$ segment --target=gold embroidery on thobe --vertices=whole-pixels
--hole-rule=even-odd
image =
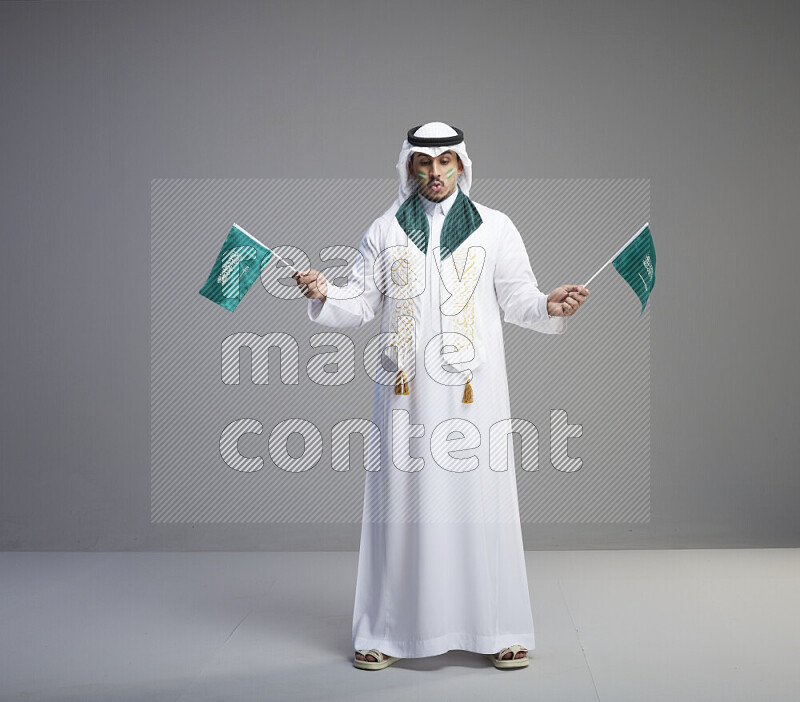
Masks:
[[[395,394],[410,395],[409,381],[403,367],[404,349],[413,354],[414,300],[410,297],[402,299],[395,297],[393,301],[392,310],[391,328],[397,348],[397,359],[398,371],[395,383]],[[391,280],[393,292],[397,292],[399,288],[416,289],[416,285],[419,279],[416,271],[411,263],[408,250],[402,251],[392,250]]]

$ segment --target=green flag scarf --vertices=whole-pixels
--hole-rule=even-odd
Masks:
[[[648,222],[593,276],[583,287],[588,287],[589,283],[610,263],[631,287],[642,303],[641,317],[643,313],[650,295],[655,283],[656,254]]]
[[[441,238],[440,258],[444,260],[456,250],[482,223],[482,219],[471,199],[458,186],[458,194],[443,223]],[[411,240],[423,254],[427,252],[430,235],[428,219],[418,193],[414,191],[396,212],[395,218]]]

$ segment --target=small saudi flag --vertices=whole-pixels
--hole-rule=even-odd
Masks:
[[[199,292],[205,297],[230,311],[234,310],[260,274],[263,266],[274,256],[286,263],[281,257],[276,254],[264,244],[234,222],[221,248],[211,272],[205,284]],[[297,270],[291,266],[292,270]]]
[[[656,254],[648,222],[629,240],[625,243],[613,257],[586,283],[585,287],[610,263],[631,287],[642,303],[642,315],[655,282]]]

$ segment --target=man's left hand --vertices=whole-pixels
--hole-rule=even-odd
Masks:
[[[564,285],[554,289],[548,297],[547,302],[548,314],[552,316],[565,317],[572,316],[585,301],[590,291],[583,285]]]

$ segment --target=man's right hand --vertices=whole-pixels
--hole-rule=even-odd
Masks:
[[[291,277],[296,280],[298,285],[305,296],[311,299],[319,299],[325,301],[327,294],[327,281],[323,273],[313,269],[307,269],[302,271],[296,272]]]

